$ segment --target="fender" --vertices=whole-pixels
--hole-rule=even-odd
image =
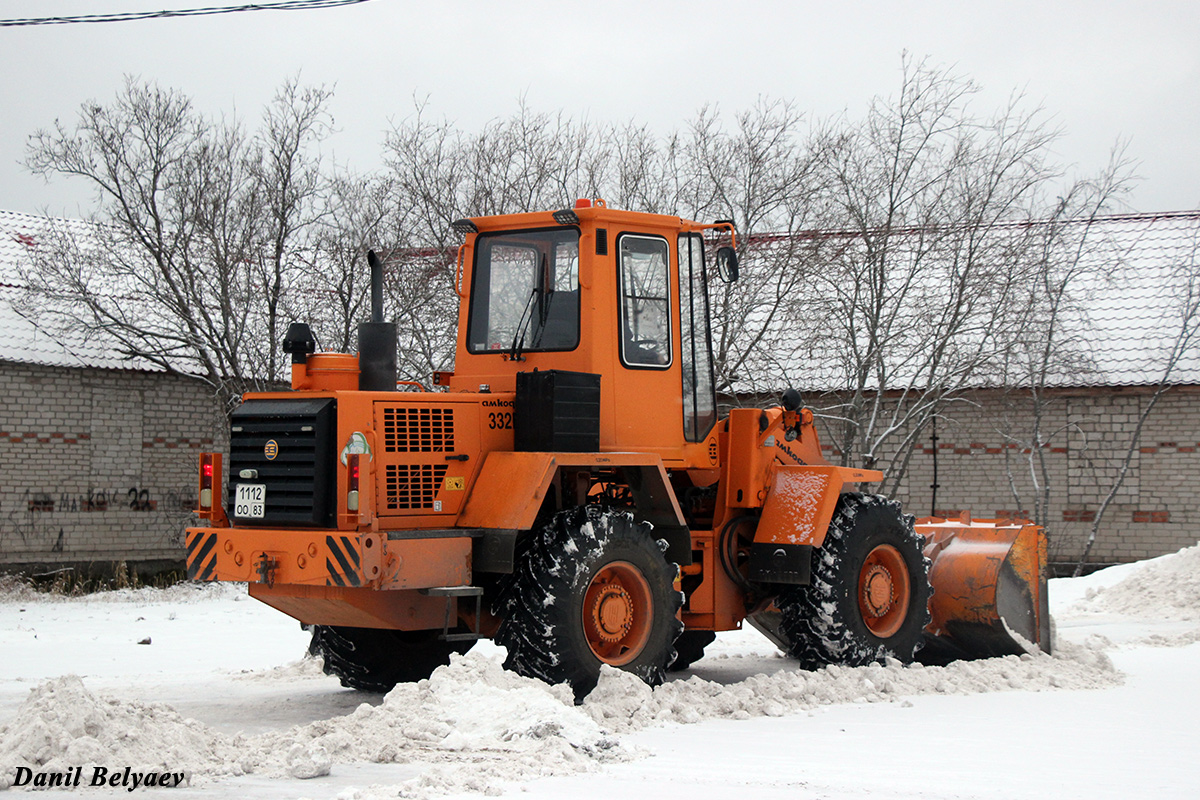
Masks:
[[[847,485],[882,480],[882,472],[826,465],[789,465],[775,464],[770,475],[769,489],[755,533],[750,554],[751,577],[761,581],[806,585],[809,581],[811,552],[823,544],[839,496]]]
[[[668,541],[667,559],[681,565],[691,564],[691,538],[680,506],[660,458],[652,454],[638,453],[565,453],[494,451],[487,455],[473,486],[471,494],[457,522],[458,527],[489,529],[530,530],[535,524],[537,515],[556,477],[564,470],[607,470],[617,468],[624,472],[632,493],[637,516],[653,525],[657,536]]]

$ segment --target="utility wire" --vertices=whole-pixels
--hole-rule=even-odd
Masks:
[[[273,2],[250,3],[234,6],[218,6],[171,10],[136,12],[123,12],[55,17],[12,19],[0,20],[0,27],[11,27],[84,23],[120,22],[179,17],[206,16],[239,12],[271,10],[285,11],[330,8],[352,5],[367,2],[371,0],[277,0]]]

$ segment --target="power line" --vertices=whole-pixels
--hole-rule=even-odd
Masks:
[[[250,3],[233,6],[218,6],[171,10],[136,12],[120,12],[114,13],[0,20],[0,27],[15,27],[24,26],[135,21],[178,17],[207,16],[240,12],[272,10],[284,11],[331,8],[367,2],[371,0],[277,0],[273,2]]]

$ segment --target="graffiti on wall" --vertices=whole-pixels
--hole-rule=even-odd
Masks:
[[[28,489],[15,501],[0,507],[0,556],[17,549],[31,556],[41,553],[68,555],[71,551],[73,538],[94,537],[95,521],[85,520],[84,515],[124,512],[153,512],[155,519],[147,524],[130,521],[139,534],[149,527],[162,532],[160,546],[182,546],[183,528],[191,523],[197,500],[197,488],[161,491],[136,486],[123,489],[103,489],[89,488],[86,493],[70,493]],[[79,543],[79,550],[96,550],[93,540]],[[107,525],[120,525],[119,521],[105,520]]]

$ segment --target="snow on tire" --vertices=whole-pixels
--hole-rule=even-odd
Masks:
[[[923,554],[924,539],[913,530],[913,516],[904,514],[899,504],[879,495],[846,494],[840,499],[822,547],[813,550],[811,584],[786,590],[776,601],[781,611],[780,630],[791,644],[789,652],[806,669],[817,669],[827,664],[859,666],[892,658],[910,664],[923,641],[923,630],[930,620],[929,607],[931,589],[928,579],[929,561]]]
[[[569,683],[579,701],[596,686],[601,665],[606,663],[632,673],[653,686],[662,682],[667,666],[676,658],[673,644],[683,627],[678,618],[683,596],[674,586],[677,568],[664,559],[665,542],[654,540],[649,523],[635,521],[631,513],[589,505],[558,512],[546,526],[527,535],[519,547],[514,572],[504,583],[492,610],[503,619],[493,639],[509,651],[504,666],[524,676],[537,678],[552,684]]]

